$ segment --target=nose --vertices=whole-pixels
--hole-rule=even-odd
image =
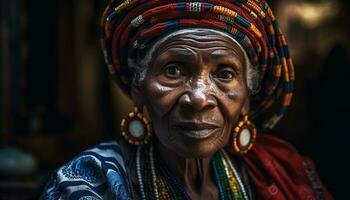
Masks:
[[[189,84],[188,90],[180,97],[179,102],[179,103],[185,107],[190,107],[195,110],[198,111],[215,107],[217,104],[215,97],[211,94],[211,87],[209,82],[201,79],[196,79],[198,80],[191,81]]]

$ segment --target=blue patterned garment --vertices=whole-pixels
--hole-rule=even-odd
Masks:
[[[130,193],[128,189],[128,180],[125,166],[120,147],[117,142],[108,142],[104,143],[101,143],[93,148],[85,151],[69,162],[58,169],[51,178],[40,199],[45,200],[69,199],[76,200],[119,199],[126,200],[131,199]]]

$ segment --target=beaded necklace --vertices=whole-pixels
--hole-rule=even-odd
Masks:
[[[152,143],[149,148],[149,154],[148,158],[144,159],[144,170],[141,169],[141,146],[138,147],[136,157],[136,168],[141,200],[151,199],[162,200],[169,199],[182,200],[180,199],[191,200],[184,187],[171,173],[162,159],[157,156],[158,165],[155,164],[155,160],[153,148]],[[213,156],[211,164],[219,194],[219,198],[222,200],[248,200],[248,196],[245,190],[243,183],[229,157],[225,151],[221,150]]]

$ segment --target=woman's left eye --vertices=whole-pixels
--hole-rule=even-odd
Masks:
[[[228,69],[223,69],[215,73],[214,77],[222,81],[230,81],[234,79],[235,75],[235,74],[234,70]]]

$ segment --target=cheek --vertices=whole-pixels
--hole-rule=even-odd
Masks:
[[[240,116],[244,105],[247,99],[248,95],[248,93],[247,88],[237,83],[235,87],[229,88],[220,88],[220,98],[218,98],[220,106],[220,108],[222,112],[226,122],[231,127],[236,123]]]
[[[147,104],[149,105],[146,105],[148,109],[152,109],[150,111],[155,114],[159,117],[163,116],[168,113],[176,102],[177,97],[180,93],[181,89],[179,87],[169,86],[162,84],[158,81],[154,79],[146,79],[144,83],[144,89],[145,95],[147,98]]]

